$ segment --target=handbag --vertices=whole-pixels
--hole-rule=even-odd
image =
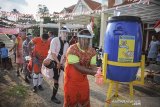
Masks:
[[[44,66],[48,68],[49,69],[57,67],[57,62],[48,58],[43,61]],[[64,44],[62,40],[59,38],[61,47],[60,46],[60,50],[57,57],[60,62],[61,59],[62,54],[63,55]],[[47,65],[45,63],[47,62],[51,62]],[[60,68],[63,70],[63,67]]]
[[[55,61],[48,58],[46,58],[43,62],[43,64],[46,68],[51,69],[57,66],[57,63]],[[49,65],[48,63],[49,61]]]

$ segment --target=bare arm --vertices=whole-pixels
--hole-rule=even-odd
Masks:
[[[96,74],[97,68],[96,66],[91,66],[91,68],[87,68],[83,66],[82,66],[78,63],[74,63],[76,64],[73,64],[75,68],[76,69],[78,69],[76,70],[83,74],[93,75],[94,76]]]
[[[12,45],[14,46],[8,51],[10,52],[14,49],[16,48],[16,44]]]
[[[28,48],[30,54],[32,51],[32,47],[34,44],[32,40],[28,43]]]

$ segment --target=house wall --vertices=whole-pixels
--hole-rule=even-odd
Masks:
[[[81,2],[80,1],[75,11],[73,12],[85,12],[90,10]]]
[[[115,0],[108,0],[108,8],[110,8],[114,6],[115,2]]]

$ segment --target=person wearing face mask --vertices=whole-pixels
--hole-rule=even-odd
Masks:
[[[72,45],[68,48],[66,56],[66,60],[64,72],[64,107],[75,107],[79,106],[90,107],[89,90],[89,83],[87,77],[87,75],[91,75],[93,76],[95,75],[97,70],[96,63],[96,52],[94,48],[90,47],[90,39],[94,38],[93,37],[90,32],[86,29],[82,30],[81,30],[78,35],[78,43]]]
[[[53,67],[54,77],[53,76],[54,82],[53,91],[52,95],[51,100],[52,101],[55,103],[59,104],[62,102],[56,98],[56,95],[59,87],[59,83],[58,82],[61,70],[63,70],[62,68],[64,67],[65,59],[65,55],[67,50],[69,46],[69,44],[65,41],[67,41],[67,37],[69,30],[67,28],[63,27],[62,27],[60,31],[60,33],[58,37],[53,38],[50,44],[50,49],[49,49],[47,58],[52,60],[57,64],[55,65],[57,66]]]

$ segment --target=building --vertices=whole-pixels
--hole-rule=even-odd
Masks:
[[[91,21],[95,23],[96,23],[96,18],[99,17],[100,17],[100,12],[99,15],[97,11],[97,14],[94,13],[96,9],[97,10],[101,11],[101,3],[96,2],[91,0],[78,0],[77,4],[75,4],[63,9],[60,13],[56,15],[56,13],[54,19],[56,16],[56,22],[60,24],[60,26],[64,25],[71,29],[72,33],[73,31],[72,35],[76,35],[76,33],[77,33],[79,29],[84,28],[86,28],[87,25],[90,24]]]

